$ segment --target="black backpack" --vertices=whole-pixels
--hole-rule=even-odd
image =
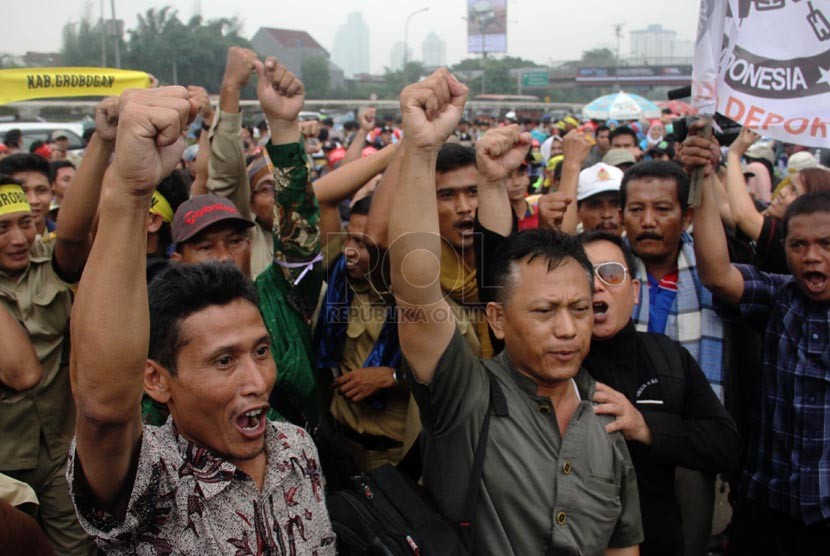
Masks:
[[[332,526],[337,536],[337,552],[339,556],[455,556],[471,554],[473,518],[477,504],[489,432],[490,414],[501,417],[508,416],[506,399],[497,379],[488,371],[490,390],[489,408],[485,415],[479,435],[465,500],[463,520],[451,524],[440,513],[424,490],[409,477],[391,465],[385,465],[377,469],[353,477],[353,487],[328,494],[327,504]]]

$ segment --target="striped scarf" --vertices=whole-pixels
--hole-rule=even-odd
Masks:
[[[711,292],[703,286],[698,277],[692,237],[684,231],[681,237],[681,247],[678,259],[678,275],[677,294],[666,323],[665,335],[678,342],[687,349],[698,363],[718,397],[723,401],[723,361],[724,323],[715,313]],[[644,263],[638,258],[638,275],[645,284],[640,288],[639,302],[633,309],[632,318],[638,331],[647,332],[649,322],[649,289],[646,281],[647,273]]]

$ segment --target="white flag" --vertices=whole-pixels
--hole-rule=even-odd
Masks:
[[[701,6],[693,72],[692,105],[705,115],[715,111],[766,136],[786,142],[813,147],[830,147],[830,0],[701,0]]]

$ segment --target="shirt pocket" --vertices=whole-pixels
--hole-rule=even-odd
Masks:
[[[52,337],[63,334],[66,330],[70,315],[71,307],[70,295],[66,287],[55,281],[46,281],[32,293],[32,317],[26,320],[26,327],[32,337]]]
[[[577,498],[576,518],[582,523],[577,524],[580,546],[591,547],[591,550],[585,550],[586,554],[600,554],[607,545],[614,531],[621,512],[620,485],[611,479],[589,475],[581,486],[581,490]]]

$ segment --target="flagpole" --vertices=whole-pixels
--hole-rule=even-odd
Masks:
[[[688,205],[694,207],[700,206],[702,194],[702,184],[704,176],[704,166],[697,166],[692,172],[688,200]],[[705,125],[702,136],[708,141],[711,139],[712,133],[713,118],[710,114],[705,117]]]

